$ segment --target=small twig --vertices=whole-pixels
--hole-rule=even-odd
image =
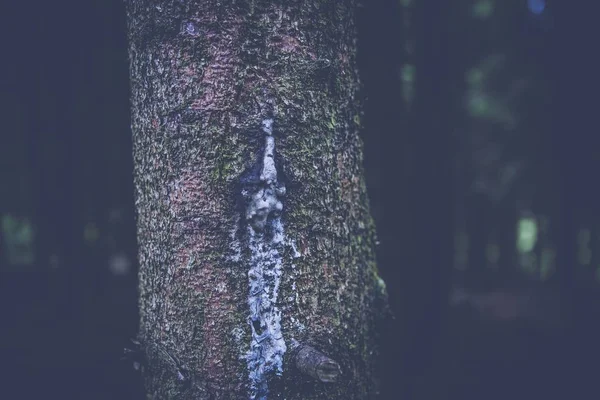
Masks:
[[[341,369],[338,363],[312,347],[293,340],[292,345],[295,353],[294,362],[299,371],[316,379],[321,382],[328,383],[336,382],[341,373]]]

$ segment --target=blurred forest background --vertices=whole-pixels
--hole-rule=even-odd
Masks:
[[[595,143],[597,120],[594,53],[595,16],[568,2],[536,0],[364,0],[358,11],[359,68],[364,87],[363,137],[368,188],[379,237],[378,258],[395,316],[383,332],[382,391],[385,399],[597,398],[600,354],[600,228],[596,174],[600,166],[600,153]],[[119,361],[124,347],[137,330],[136,249],[125,10],[121,0],[94,2],[65,0],[52,2],[5,2],[0,6],[2,53],[0,72],[0,398],[27,399],[56,396],[65,399],[143,399],[141,388],[132,367]]]

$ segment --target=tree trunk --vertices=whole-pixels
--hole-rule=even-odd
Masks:
[[[373,371],[377,321],[386,307],[385,285],[377,274],[374,252],[375,230],[369,211],[362,166],[362,144],[358,135],[360,124],[353,1],[333,2],[316,0],[280,3],[260,1],[154,1],[130,0],[128,6],[136,199],[140,270],[140,336],[145,356],[143,373],[149,399],[369,399],[377,393]]]

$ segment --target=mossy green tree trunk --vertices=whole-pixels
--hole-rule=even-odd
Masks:
[[[374,255],[375,237],[362,169],[362,145],[358,135],[360,118],[353,1],[171,1],[129,0],[128,20],[138,241],[139,245],[140,338],[145,352],[143,375],[149,399],[369,399],[376,394],[374,370],[376,323],[385,308],[385,286],[377,274]]]

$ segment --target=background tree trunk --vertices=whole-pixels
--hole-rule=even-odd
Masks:
[[[305,1],[292,2],[236,1],[130,1],[128,7],[132,101],[132,119],[140,273],[140,337],[145,351],[144,378],[148,394],[154,399],[236,399],[240,398],[333,399],[371,399],[377,391],[373,372],[377,321],[386,308],[385,285],[377,274],[374,255],[375,233],[369,210],[362,166],[362,144],[358,135],[360,120],[353,2]],[[305,365],[313,348],[325,355],[325,364]]]

